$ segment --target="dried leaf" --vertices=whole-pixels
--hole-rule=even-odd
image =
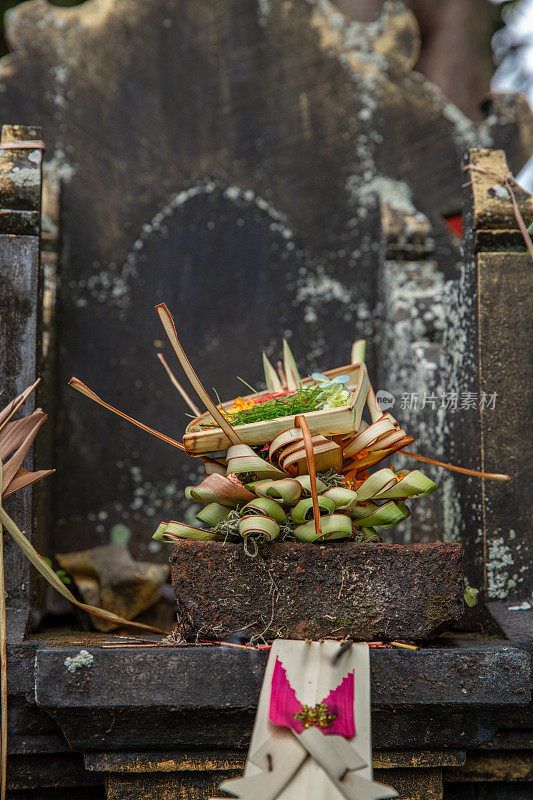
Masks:
[[[185,449],[183,444],[138,421],[102,400],[102,399],[81,381],[74,377],[69,381],[69,385],[87,397],[108,410],[154,436],[181,450]]]
[[[165,303],[156,306],[156,309],[171,344],[180,363],[196,393],[222,430],[234,444],[241,442],[241,439],[209,396],[189,361],[187,356],[178,338],[173,318]]]
[[[4,499],[10,496],[16,492],[42,479],[55,472],[55,469],[48,469],[30,472],[21,467],[20,466],[15,475],[9,484],[7,490],[3,492],[2,497]]]
[[[12,451],[13,447],[17,447],[16,452],[3,464],[3,483],[4,491],[8,489],[11,482],[17,473],[39,430],[48,417],[39,409],[27,418],[18,421],[11,426],[7,426],[2,433],[9,431],[6,437],[7,443],[5,450]],[[4,460],[0,456],[0,461]]]
[[[2,507],[0,505],[0,521],[15,541],[24,554],[50,585],[69,601],[81,609],[93,615],[117,624],[136,627],[165,635],[165,631],[151,626],[125,619],[111,612],[80,602],[67,588],[54,571],[39,554]]]

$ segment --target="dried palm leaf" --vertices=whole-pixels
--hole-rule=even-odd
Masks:
[[[0,431],[1,431],[17,411],[26,401],[40,382],[40,377],[33,384],[25,389],[23,393],[11,401],[0,413]]]
[[[397,450],[398,454],[416,460],[426,463],[448,470],[485,479],[498,481],[499,482],[505,482],[509,481],[509,475],[505,474],[483,472],[445,463],[417,454],[402,450]]]
[[[207,409],[233,444],[241,443],[241,439],[215,404],[210,398],[189,361],[187,356],[178,338],[173,318],[165,303],[155,306],[166,333],[179,361],[191,384]]]
[[[201,413],[181,384],[177,379],[167,363],[164,357],[160,352],[156,355],[163,366],[171,382],[178,391],[189,407],[196,416],[200,416]]]
[[[2,507],[0,507],[0,522],[10,534],[24,554],[32,564],[51,586],[77,607],[93,615],[117,624],[141,628],[145,630],[166,635],[165,631],[155,627],[123,618],[113,613],[79,601],[64,584],[49,565],[35,549]]]
[[[69,385],[87,397],[108,410],[154,436],[181,450],[185,449],[183,444],[138,421],[102,400],[102,399],[81,381],[74,377],[69,381]]]

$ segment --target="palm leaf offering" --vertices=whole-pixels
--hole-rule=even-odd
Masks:
[[[159,357],[171,381],[195,415],[187,426],[182,443],[157,432],[107,404],[75,377],[69,383],[89,398],[141,428],[204,462],[206,475],[199,485],[185,487],[186,499],[204,505],[196,515],[198,527],[174,521],[161,522],[152,538],[170,544],[186,540],[211,542],[242,541],[245,547],[282,540],[306,543],[337,541],[380,541],[381,532],[398,524],[411,515],[407,502],[434,493],[437,484],[418,469],[395,470],[393,466],[381,467],[370,473],[369,469],[396,453],[452,470],[497,480],[508,480],[508,476],[484,473],[449,465],[403,450],[414,441],[391,415],[380,410],[364,364],[365,340],[353,343],[351,364],[302,378],[288,343],[283,341],[283,359],[275,369],[264,352],[262,358],[267,390],[245,395],[224,403],[210,398],[182,347],[171,314],[164,303],[156,309],[179,362],[206,411],[201,414],[164,359]],[[366,407],[369,421],[362,420]]]

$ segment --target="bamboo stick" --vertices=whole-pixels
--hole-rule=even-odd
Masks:
[[[160,352],[157,356],[167,373],[172,383],[193,412],[196,416],[200,416],[201,412],[181,385],[168,365],[164,357]]]
[[[193,387],[207,409],[233,444],[238,444],[242,443],[240,438],[233,428],[209,396],[193,368],[178,338],[173,318],[165,303],[161,303],[155,307],[169,339],[179,361]]]
[[[442,462],[423,456],[402,450],[398,450],[396,454],[401,455],[448,470],[485,479],[503,482],[509,481],[509,475],[493,473],[488,473],[461,467]]]
[[[72,377],[68,385],[80,392],[90,399],[129,422],[147,432],[181,450],[186,450],[183,444],[149,427],[117,409],[104,401],[77,378]]]

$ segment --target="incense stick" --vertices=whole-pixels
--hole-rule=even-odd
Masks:
[[[167,373],[172,383],[193,412],[197,416],[201,415],[200,411],[174,375],[167,363],[164,357],[160,352],[157,356]]]
[[[241,439],[209,396],[193,368],[178,338],[176,328],[171,314],[165,303],[156,305],[156,309],[165,330],[178,359],[190,382],[197,394],[220,427],[228,437],[233,444],[242,444]]]
[[[78,379],[74,377],[68,382],[70,386],[100,405],[136,426],[175,447],[181,450],[185,450],[183,444],[149,427],[117,409],[104,401]]]
[[[398,450],[396,454],[405,456],[409,458],[431,464],[447,470],[482,478],[492,480],[503,482],[509,481],[509,475],[503,474],[487,473],[457,466],[438,461],[430,458],[402,450]]]

